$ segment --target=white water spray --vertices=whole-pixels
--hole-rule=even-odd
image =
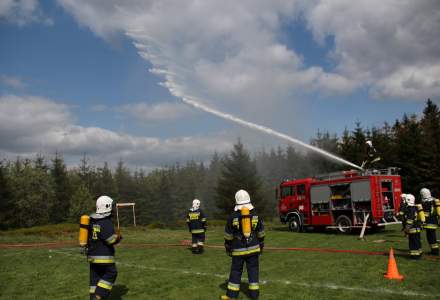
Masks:
[[[243,120],[230,114],[224,113],[209,107],[194,100],[188,97],[180,97],[184,102],[192,106],[212,114],[220,117],[224,119],[232,121],[250,128],[258,130],[266,133],[286,140],[295,144],[297,144],[322,155],[355,168],[363,171],[363,168],[346,160],[332,154],[326,151],[303,142],[299,140],[282,133],[276,131],[267,127]]]

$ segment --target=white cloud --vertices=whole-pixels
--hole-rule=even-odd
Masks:
[[[21,26],[25,25],[29,23],[36,22],[42,23],[46,25],[53,25],[53,20],[50,18],[45,16],[39,6],[39,0],[2,0],[0,3],[0,21],[4,20],[11,23]]]
[[[14,88],[23,88],[25,85],[21,78],[11,76],[1,75],[0,76],[0,83],[2,83],[4,85]]]
[[[363,0],[354,2],[350,0],[335,0],[333,1],[322,1],[308,2],[305,9],[307,22],[317,40],[322,42],[324,38],[330,36],[334,37],[335,47],[331,54],[336,63],[338,73],[345,78],[350,78],[363,85],[369,87],[376,97],[391,97],[426,100],[427,97],[440,96],[440,89],[436,83],[440,75],[440,2],[436,0],[422,0],[418,1],[406,0]]]
[[[0,96],[0,152],[10,155],[29,155],[37,153],[45,153],[52,154],[57,151],[71,159],[80,157],[85,153],[95,161],[100,162],[106,161],[115,162],[122,158],[129,166],[150,168],[170,163],[192,159],[203,160],[209,159],[215,151],[227,151],[231,148],[231,144],[225,136],[217,135],[212,137],[196,136],[191,136],[168,139],[163,139],[155,137],[140,137],[96,127],[85,127],[74,124],[73,119],[69,111],[69,107],[45,98],[30,96],[21,97],[13,95]]]
[[[420,75],[429,66],[439,66],[440,1],[436,0],[362,0],[354,2],[350,0],[318,1],[293,0],[289,1],[234,1],[124,0],[104,0],[91,2],[83,0],[59,0],[62,6],[76,17],[79,23],[88,27],[100,37],[109,38],[118,33],[126,34],[133,39],[140,55],[154,65],[153,72],[161,74],[166,82],[165,86],[173,87],[173,93],[216,102],[216,106],[238,105],[248,108],[257,103],[264,114],[269,106],[292,100],[292,95],[305,92],[336,93],[349,93],[358,88],[369,88],[375,96],[425,99],[430,91],[432,96],[440,96],[438,88],[423,89],[424,85],[433,86],[438,75],[436,67],[426,74],[419,88],[412,87],[411,92],[404,86],[407,79],[397,75],[401,70],[413,70]],[[328,54],[334,66],[333,71],[326,71],[319,66],[305,66],[301,55],[278,42],[282,24],[286,20],[304,20],[318,42],[324,43],[326,37],[334,37],[334,49]]]
[[[195,112],[191,111],[188,106],[182,103],[177,102],[163,102],[152,105],[145,103],[134,103],[128,104],[121,106],[115,108],[116,111],[128,114],[138,120],[143,121],[164,121],[175,120],[187,116],[191,115]]]
[[[350,91],[356,86],[351,80],[334,73],[326,73],[321,67],[305,68],[302,57],[278,41],[278,37],[282,18],[296,18],[300,12],[293,1],[174,1],[170,0],[150,1],[96,1],[92,3],[85,1],[59,0],[65,9],[74,15],[80,24],[85,25],[102,38],[111,38],[114,34],[123,33],[132,38],[141,56],[153,64],[151,71],[164,77],[166,87],[173,86],[173,93],[203,99],[220,108],[233,105],[234,109],[257,109],[256,102],[261,114],[266,114],[268,109],[283,101],[291,101],[293,91],[322,91],[326,93],[337,93]]]

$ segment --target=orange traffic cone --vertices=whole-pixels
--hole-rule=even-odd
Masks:
[[[388,279],[403,280],[404,278],[404,276],[399,274],[397,267],[396,261],[394,257],[394,252],[392,247],[390,250],[388,266],[388,272],[383,276]]]

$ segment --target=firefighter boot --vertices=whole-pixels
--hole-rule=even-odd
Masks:
[[[431,251],[431,253],[429,254],[437,256],[439,255],[439,248],[432,248]]]
[[[197,246],[193,246],[191,249],[193,254],[198,254],[198,247]]]
[[[202,254],[204,251],[204,250],[203,246],[200,246],[199,244],[198,249],[198,254]]]

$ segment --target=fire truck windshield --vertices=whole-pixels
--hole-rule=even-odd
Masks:
[[[287,197],[288,196],[292,196],[294,195],[294,191],[295,191],[293,186],[283,186],[285,187],[281,187],[281,198]]]

